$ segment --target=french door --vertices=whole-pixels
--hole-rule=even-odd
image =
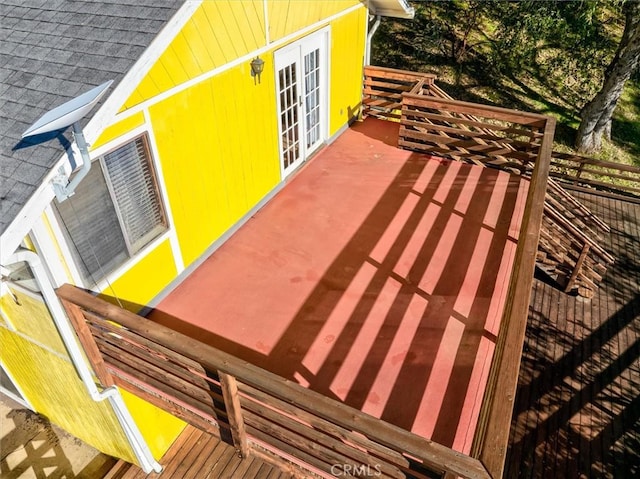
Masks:
[[[326,106],[327,64],[326,49],[328,31],[324,30],[313,34],[275,53],[276,75],[276,85],[278,93],[279,135],[281,169],[283,178],[287,176],[321,145],[326,138]]]

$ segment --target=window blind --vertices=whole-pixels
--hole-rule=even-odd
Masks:
[[[76,193],[64,202],[54,204],[74,256],[75,261],[87,284],[93,284],[115,269],[166,229],[166,222],[145,137],[138,138],[107,154],[100,160],[94,161],[89,173],[76,189]]]
[[[165,228],[165,221],[144,137],[141,137],[104,156],[104,160],[112,187],[119,212],[133,253],[137,252],[141,248],[153,237]]]

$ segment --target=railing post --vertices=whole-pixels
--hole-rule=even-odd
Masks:
[[[580,164],[576,172],[575,177],[574,184],[576,185],[578,184],[582,174],[584,166],[584,162],[580,162]]]
[[[249,454],[249,450],[238,390],[236,378],[219,370],[219,378],[223,395],[234,447],[241,458],[246,458]]]
[[[77,305],[60,297],[61,302],[76,333],[78,339],[95,374],[101,386],[105,388],[113,386],[115,384],[111,375],[107,370],[103,357],[87,324],[82,309]]]
[[[590,248],[590,245],[587,243],[585,243],[577,260],[573,271],[565,287],[564,292],[570,292],[574,285],[581,270]]]

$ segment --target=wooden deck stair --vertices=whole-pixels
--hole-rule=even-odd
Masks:
[[[534,114],[457,101],[437,86],[433,75],[368,66],[365,70],[365,94],[363,114],[400,122],[399,147],[423,153],[436,155],[529,176],[542,149],[544,137],[554,135]],[[625,194],[636,195],[640,192],[640,168],[606,163],[582,157],[554,152],[549,150],[545,153],[551,157],[551,176],[558,179],[549,178],[537,258],[538,266],[557,282],[565,292],[575,291],[581,296],[592,297],[614,257],[601,246],[603,235],[609,232],[607,224],[567,191],[566,186],[579,190],[610,185],[601,176],[623,180],[632,185],[620,187]]]
[[[284,471],[253,456],[242,459],[236,453],[234,447],[209,434],[198,429],[188,424],[160,461],[164,471],[158,474],[154,473],[147,474],[138,467],[121,460],[116,463],[103,479],[232,479],[287,479],[295,477],[289,472]]]

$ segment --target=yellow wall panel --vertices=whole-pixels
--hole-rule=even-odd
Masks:
[[[124,390],[120,389],[121,394],[126,405],[133,417],[154,458],[158,460],[161,458],[185,427],[186,423],[176,417]]]
[[[42,217],[43,223],[46,229],[48,235],[56,251],[60,263],[64,269],[66,278],[66,282],[73,283],[73,277],[71,271],[62,251],[60,243],[61,239],[57,238],[54,232],[50,221],[47,215],[43,212]]]
[[[54,423],[104,453],[136,463],[135,457],[111,407],[107,401],[95,402],[91,399],[78,377],[72,364],[6,329],[0,328],[1,357],[4,365],[20,387],[25,397],[34,408]]]
[[[18,300],[18,305],[10,295],[5,295],[0,298],[0,308],[3,314],[8,320],[15,330],[30,337],[35,341],[61,354],[66,355],[66,350],[50,316],[48,309],[42,300],[34,298],[31,294],[27,294],[16,288],[11,288],[11,290]]]
[[[110,301],[115,301],[116,296],[127,309],[137,312],[168,285],[177,275],[177,270],[168,238],[151,251],[135,265],[103,291],[103,297]]]
[[[36,410],[64,429],[104,452],[133,462],[133,455],[111,408],[106,402],[97,404],[91,399],[78,377],[74,367],[68,359],[66,349],[43,302],[17,289],[11,288],[19,301],[19,306],[8,293],[0,298],[3,316],[8,318],[13,328],[32,339],[25,338],[0,326],[0,357],[28,400]],[[122,390],[123,398],[156,459],[160,459],[185,425],[182,421],[139,398]]]
[[[141,102],[149,99],[173,87],[252,52],[266,44],[263,2],[259,0],[217,0],[203,2],[139,84],[135,91],[126,102],[123,109],[127,109]]]
[[[356,5],[362,5],[361,0],[329,0],[319,1],[297,0],[268,0],[268,7],[269,30],[271,42],[276,41],[284,37]]]
[[[198,76],[205,72],[199,65],[197,57],[203,54],[196,48],[200,45],[191,42],[191,39],[186,37],[183,32],[180,32],[173,41],[170,47],[175,53],[175,58],[179,65],[178,69],[181,76],[174,78],[175,83],[178,84]],[[168,72],[174,72],[171,68]]]
[[[202,43],[207,46],[206,53],[208,60],[209,69],[213,69],[216,65],[220,65],[225,63],[224,53],[218,48],[212,48],[218,44],[205,8],[199,8],[194,14],[184,29],[185,34],[190,38],[196,33]]]
[[[212,242],[217,239],[278,183],[280,174],[278,161],[275,88],[272,55],[267,55],[261,83],[255,85],[248,64],[242,64],[166,99],[150,107],[150,114],[175,225],[185,264],[188,265],[200,256]]]
[[[194,19],[186,24],[179,35],[181,37],[188,43],[192,60],[197,66],[199,74],[206,72],[214,68],[215,64],[210,54],[209,55],[210,46],[203,39],[198,28],[196,21]]]
[[[334,134],[344,125],[358,114],[361,102],[364,54],[366,39],[366,9],[362,8],[354,11],[333,21],[331,25],[331,37],[330,54],[331,60],[330,77],[330,101],[329,128],[330,136]]]
[[[99,147],[140,126],[144,123],[144,117],[142,112],[139,112],[128,117],[110,126],[103,130],[98,139],[93,142],[91,146],[91,150],[94,150]]]

